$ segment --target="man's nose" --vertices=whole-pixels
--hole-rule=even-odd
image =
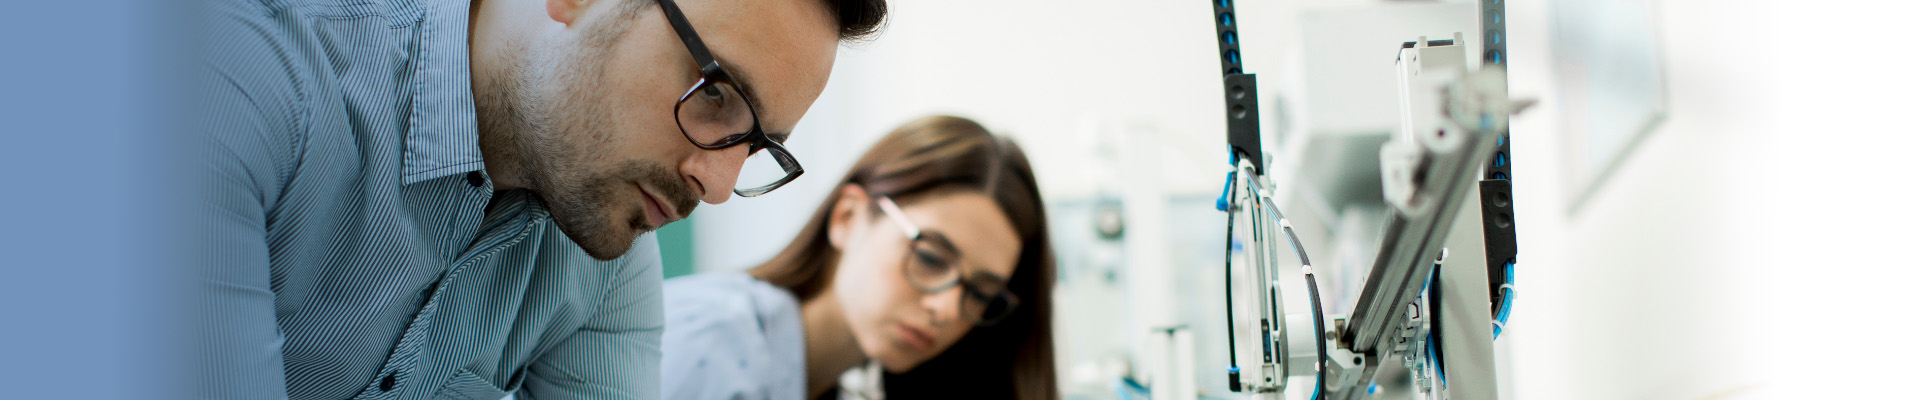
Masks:
[[[733,194],[733,189],[749,153],[749,147],[744,144],[736,146],[713,150],[698,150],[692,155],[684,160],[680,168],[683,174],[692,179],[694,193],[701,201],[716,205],[726,202]]]

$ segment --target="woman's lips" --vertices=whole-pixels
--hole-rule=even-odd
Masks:
[[[897,330],[901,340],[918,350],[927,350],[931,348],[933,344],[933,339],[931,335],[923,330],[911,327],[905,324],[897,325]]]

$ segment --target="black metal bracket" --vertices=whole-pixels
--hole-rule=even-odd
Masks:
[[[1507,282],[1506,265],[1516,261],[1517,245],[1512,194],[1512,157],[1510,132],[1502,132],[1492,159],[1487,161],[1484,180],[1480,181],[1484,241],[1492,312],[1497,314],[1504,297],[1500,287]],[[1483,65],[1504,67],[1507,62],[1504,0],[1481,0],[1483,60]]]
[[[1517,251],[1516,234],[1513,222],[1513,209],[1511,199],[1511,181],[1504,179],[1489,179],[1478,182],[1482,201],[1482,217],[1489,285],[1491,312],[1497,316],[1504,297],[1501,288],[1506,282],[1505,264],[1514,263]]]
[[[1265,174],[1258,119],[1258,96],[1255,75],[1243,73],[1239,36],[1237,32],[1237,15],[1234,11],[1232,0],[1211,0],[1214,7],[1214,19],[1225,92],[1227,137],[1231,154],[1251,161],[1256,174]]]

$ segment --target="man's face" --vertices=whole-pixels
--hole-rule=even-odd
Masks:
[[[516,83],[508,84],[516,141],[526,182],[545,199],[559,227],[593,257],[605,260],[625,254],[636,236],[687,216],[700,201],[716,204],[727,201],[749,150],[746,144],[719,150],[701,150],[684,137],[674,118],[674,103],[701,78],[696,64],[656,3],[621,16],[621,0],[599,0],[584,6],[564,30],[533,39]],[[831,68],[838,40],[835,22],[818,0],[684,0],[676,2],[720,63],[750,95],[763,129],[776,139],[786,135],[823,90]]]

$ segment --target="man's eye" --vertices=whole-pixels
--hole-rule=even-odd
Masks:
[[[701,91],[701,95],[705,98],[711,101],[718,102],[724,101],[727,92],[716,85],[708,85]]]

